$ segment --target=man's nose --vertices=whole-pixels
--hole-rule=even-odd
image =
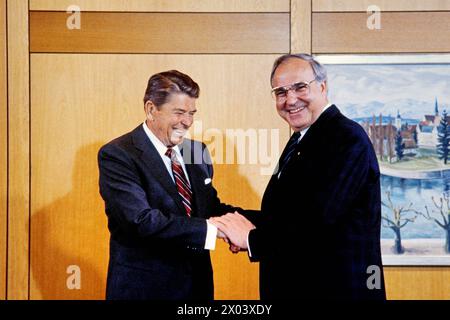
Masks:
[[[192,125],[193,121],[193,117],[190,115],[186,115],[182,118],[181,122],[184,126],[188,128]]]
[[[298,98],[297,94],[293,90],[289,90],[287,93],[286,100],[286,104],[291,105],[291,104],[295,104],[297,102]]]

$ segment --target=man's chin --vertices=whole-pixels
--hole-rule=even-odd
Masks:
[[[306,122],[305,121],[299,122],[301,121],[287,121],[290,127],[293,128],[301,128],[306,126]]]
[[[177,145],[182,143],[184,139],[184,136],[179,136],[181,137],[172,137],[171,142],[172,144]]]
[[[293,128],[303,128],[308,127],[311,123],[312,125],[311,120],[309,117],[304,117],[288,117],[286,120],[292,129]]]

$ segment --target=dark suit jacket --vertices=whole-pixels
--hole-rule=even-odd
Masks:
[[[273,175],[263,196],[260,221],[254,221],[258,228],[250,232],[249,243],[253,259],[260,261],[260,290],[261,298],[282,298],[295,299],[301,297],[323,299],[385,299],[385,294],[380,249],[380,225],[381,215],[379,169],[376,157],[371,142],[362,127],[342,115],[334,104],[321,114],[317,120],[308,130],[284,169],[279,179]],[[366,282],[373,272],[366,269],[372,265],[379,267],[381,272],[380,277],[381,289],[368,289]]]
[[[213,170],[206,147],[203,143],[185,139],[181,146],[186,168],[193,192],[193,210],[191,218],[187,217],[175,185],[168,172],[160,156],[140,125],[132,131],[108,143],[99,150],[98,159],[100,175],[99,182],[101,195],[104,200],[110,234],[110,257],[108,270],[106,299],[213,299],[213,276],[209,252],[204,249],[207,228],[206,219],[212,215],[219,215],[237,209],[220,203],[215,189],[207,179],[212,179]]]

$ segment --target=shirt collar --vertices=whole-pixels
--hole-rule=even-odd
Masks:
[[[324,111],[325,113],[325,110],[332,106],[332,103],[328,103],[323,109],[321,112],[321,115]]]
[[[147,136],[158,152],[163,159],[168,148],[168,147],[164,145],[161,141],[148,127],[145,121],[144,120],[143,127],[143,128]],[[171,148],[176,152],[177,156],[181,155],[180,154],[180,151],[178,145],[175,146]]]

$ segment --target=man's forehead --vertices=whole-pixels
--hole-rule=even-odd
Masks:
[[[292,72],[307,73],[311,72],[312,73],[313,71],[309,62],[301,59],[296,58],[292,58],[283,62],[277,69],[275,73],[275,75],[282,75],[285,73]]]
[[[294,82],[305,81],[310,81],[314,74],[309,62],[299,59],[289,59],[281,64],[276,70],[274,74],[273,81],[273,86],[282,86],[290,84]]]

